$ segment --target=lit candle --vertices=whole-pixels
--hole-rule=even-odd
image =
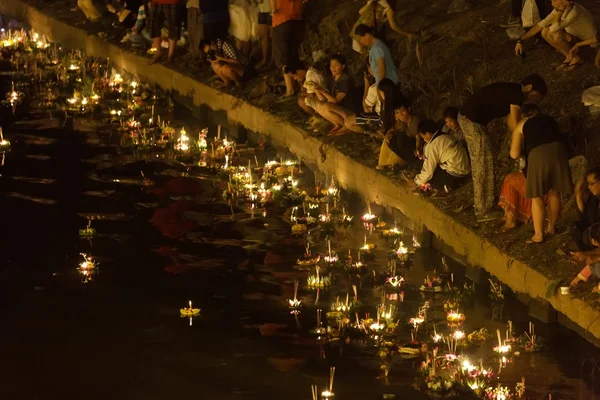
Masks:
[[[329,256],[331,259],[331,242],[328,238],[328,250]]]
[[[220,139],[221,135],[221,125],[218,125],[218,134],[217,138]]]

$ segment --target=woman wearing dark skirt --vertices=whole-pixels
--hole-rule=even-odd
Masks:
[[[517,160],[523,152],[527,160],[526,173],[526,198],[532,199],[532,212],[535,234],[527,243],[539,243],[543,242],[545,234],[550,236],[556,234],[556,224],[561,210],[561,195],[572,193],[572,181],[569,160],[568,151],[558,125],[552,116],[538,114],[518,124],[512,135],[510,156]],[[548,223],[545,233],[543,229],[545,209],[544,197],[547,196],[548,210]]]

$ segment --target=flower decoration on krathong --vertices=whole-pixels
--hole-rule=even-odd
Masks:
[[[400,230],[399,230],[395,227],[391,229],[386,229],[382,231],[382,236],[385,238],[398,238],[400,237],[405,233]]]
[[[404,245],[404,242],[400,241],[398,245],[399,246],[397,250],[395,252],[396,255],[400,261],[406,261],[408,258],[408,247],[407,249]]]
[[[180,316],[185,318],[199,315],[201,310],[197,308],[193,308],[191,300],[188,303],[188,307],[181,308],[180,311]]]
[[[92,277],[95,272],[97,265],[90,255],[83,253],[79,253],[83,257],[83,261],[79,265],[78,270],[83,277],[84,284],[88,282],[92,279]]]
[[[517,339],[517,343],[527,352],[532,352],[539,351],[543,346],[543,340],[539,336],[535,334],[535,326],[531,321],[529,324],[529,332],[525,332],[522,336]]]
[[[299,281],[295,279],[294,282],[294,295],[292,299],[287,300],[289,307],[292,311],[299,309],[301,306],[301,300],[298,300],[297,295],[298,295]]]
[[[307,231],[307,226],[304,224],[296,224],[292,226],[292,234],[297,235],[302,235],[306,233]]]
[[[180,136],[175,146],[175,149],[181,151],[185,152],[189,150],[189,144],[190,140],[188,135],[184,128],[182,128],[180,132]]]
[[[315,275],[310,275],[307,279],[307,284],[308,288],[313,290],[320,289],[328,288],[331,284],[331,280],[330,276],[322,276],[320,273],[320,268],[317,266],[315,269]]]
[[[206,138],[208,134],[208,128],[204,128],[199,134],[198,145],[199,150],[202,151],[206,151],[208,146]]]
[[[405,280],[404,277],[396,275],[397,276],[392,276],[387,278],[386,283],[390,285],[395,288],[399,288]]]
[[[88,223],[86,227],[87,228],[79,229],[79,236],[85,238],[90,238],[96,235],[96,230],[90,226],[92,221],[91,219],[88,219]]]
[[[513,398],[512,394],[509,388],[507,387],[501,386],[499,383],[496,388],[488,387],[486,390],[486,398],[490,400],[509,400]]]
[[[452,311],[448,313],[446,318],[448,322],[455,323],[464,322],[466,318],[464,314],[457,312]]]

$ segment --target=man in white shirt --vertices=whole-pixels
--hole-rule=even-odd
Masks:
[[[425,142],[424,151],[424,162],[421,172],[414,178],[414,184],[419,187],[423,187],[428,184],[435,189],[443,189],[447,191],[457,188],[464,180],[464,179],[470,172],[469,157],[465,148],[454,135],[442,132],[434,121],[430,120],[423,120],[418,127],[418,132]]]
[[[515,48],[515,52],[518,56],[523,54],[522,42],[536,35],[541,32],[543,38],[552,46],[563,54],[566,57],[562,64],[558,66],[557,70],[565,69],[570,72],[583,64],[583,61],[577,54],[579,48],[588,45],[596,49],[598,42],[596,37],[597,31],[593,18],[589,11],[580,5],[570,0],[552,0],[552,5],[554,9],[546,18],[533,27],[518,40]],[[572,47],[570,43],[574,37],[578,41]]]

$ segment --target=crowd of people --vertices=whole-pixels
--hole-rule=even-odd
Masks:
[[[439,122],[414,110],[406,93],[386,37],[387,28],[410,40],[417,38],[420,33],[405,30],[396,19],[395,0],[367,0],[360,10],[348,40],[348,46],[366,60],[361,82],[356,83],[347,67],[346,57],[341,54],[329,54],[327,68],[306,65],[298,55],[304,35],[303,9],[308,0],[163,0],[142,1],[109,1],[107,12],[114,14],[115,23],[126,27],[130,31],[123,40],[135,44],[152,46],[153,53],[150,63],[173,61],[185,25],[189,54],[208,62],[223,86],[240,85],[264,69],[274,65],[281,74],[283,99],[296,99],[300,108],[309,116],[332,123],[328,135],[366,134],[381,142],[377,168],[404,174],[413,190],[442,195],[461,186],[471,178],[473,183],[473,207],[478,220],[496,219],[503,210],[504,222],[501,229],[505,231],[533,221],[534,234],[527,243],[540,243],[555,234],[563,197],[574,191],[581,220],[573,227],[574,259],[589,264],[572,285],[600,272],[600,168],[591,168],[583,181],[573,184],[569,161],[572,149],[554,118],[539,107],[550,89],[539,74],[531,74],[519,82],[494,82],[472,93],[461,106],[448,106]],[[534,0],[540,20],[517,38],[514,53],[524,56],[524,42],[538,34],[565,57],[556,70],[573,71],[584,63],[579,51],[586,46],[596,48],[598,44],[593,16],[582,6],[569,0]],[[488,127],[494,120],[503,120],[510,135],[510,156],[518,167],[504,178],[498,202],[495,189],[497,171],[493,162],[497,158]],[[78,0],[77,4],[88,20],[95,21],[102,15],[90,0]],[[506,26],[519,25],[523,0],[512,0],[512,18]]]

